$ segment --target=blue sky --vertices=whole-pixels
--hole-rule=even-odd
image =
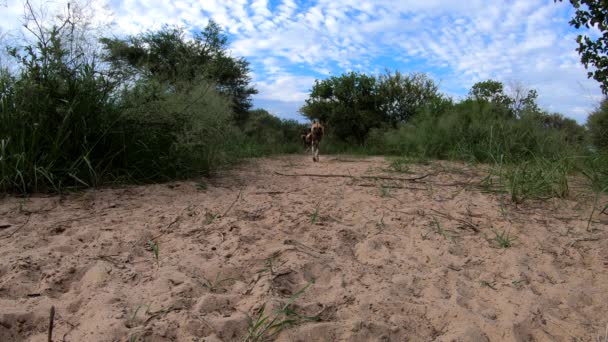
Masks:
[[[602,98],[598,83],[588,79],[575,50],[577,32],[567,24],[574,11],[568,3],[556,3],[552,0],[467,1],[441,0],[413,0],[403,1],[381,0],[330,0],[308,1],[280,0],[177,0],[81,0],[84,10],[96,24],[117,35],[134,34],[149,29],[157,29],[163,24],[176,24],[195,30],[204,27],[210,18],[217,22],[229,33],[232,55],[245,57],[251,62],[253,82],[260,93],[254,99],[255,106],[267,109],[279,117],[301,119],[298,112],[315,80],[352,71],[378,73],[388,68],[405,72],[425,72],[438,82],[442,92],[457,99],[464,97],[473,83],[491,78],[503,82],[509,89],[518,85],[538,90],[540,104],[544,109],[561,113],[582,123]],[[9,36],[19,29],[19,17],[23,11],[22,1],[6,0],[5,7],[0,0],[0,35]],[[47,3],[58,7],[64,3],[57,1]]]

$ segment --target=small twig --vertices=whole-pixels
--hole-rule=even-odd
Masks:
[[[56,225],[71,222],[77,221],[89,218],[91,218],[91,217],[90,213],[89,215],[84,215],[79,217],[73,218],[68,219],[60,221],[53,223]]]
[[[173,225],[178,222],[181,217],[181,213],[180,215],[176,216],[174,220],[168,224],[166,228],[159,234],[151,238],[150,240],[154,241],[156,240],[168,232],[168,229]]]
[[[268,194],[270,195],[288,193],[293,193],[301,191],[304,188],[300,188],[298,189],[287,191],[277,191],[279,190],[271,191],[273,190],[267,191],[258,191],[252,193],[254,194]]]
[[[576,243],[580,242],[584,242],[597,241],[601,239],[598,237],[586,237],[588,238],[583,238],[577,239],[572,242],[567,246],[569,247],[573,247]]]
[[[219,217],[225,217],[232,208],[236,202],[240,199],[242,191],[243,190],[239,190],[239,192],[236,198],[223,214]]]
[[[410,212],[400,211],[401,210],[392,209],[388,207],[384,206],[381,206],[384,208],[390,211],[407,215],[420,215],[420,212],[419,214],[418,210]],[[423,214],[422,216],[424,216]]]
[[[12,232],[3,238],[10,238],[17,232],[27,225],[29,223],[31,216],[31,214],[27,216],[27,220],[20,226]]]
[[[112,258],[117,257],[121,256],[117,254],[116,254],[114,255],[98,255],[97,258],[101,260],[106,261],[116,266],[120,264],[120,261],[117,261]]]
[[[65,323],[69,325],[70,327],[70,329],[63,335],[62,340],[63,342],[67,342],[66,337],[80,324],[73,324],[67,321]]]
[[[414,187],[403,186],[395,185],[382,185],[386,188],[395,189],[399,189],[418,190],[426,190],[426,188]],[[379,186],[376,184],[364,183],[362,184],[356,184],[356,186],[367,187],[375,187]]]
[[[9,228],[13,225],[9,224],[2,224],[1,226],[0,224],[0,229],[4,229]]]
[[[434,209],[429,209],[434,212],[438,215],[450,220],[453,220],[462,223],[468,227],[472,230],[478,233],[480,230],[478,226],[473,223],[469,221],[457,218],[452,216],[448,214],[443,213]]]
[[[365,175],[357,176],[348,175],[332,174],[286,174],[275,171],[275,174],[283,176],[294,177],[314,177],[337,178],[351,178],[374,179],[388,180],[409,181],[413,181],[413,182],[432,176],[439,174],[441,172],[435,172],[423,175],[418,177],[408,178],[393,177],[383,176],[363,176]]]
[[[54,306],[51,306],[50,313],[49,325],[48,334],[48,342],[52,342],[52,338],[54,323],[55,310]]]
[[[162,315],[165,315],[173,311],[178,311],[183,309],[182,307],[176,306],[171,305],[169,308],[165,309],[161,309],[158,311],[154,312],[150,312],[150,316],[151,315],[145,322],[145,324],[146,324],[153,319]]]

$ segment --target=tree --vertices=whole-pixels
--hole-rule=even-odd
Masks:
[[[555,130],[563,134],[564,138],[567,143],[574,144],[580,144],[584,142],[586,134],[585,129],[574,120],[566,117],[558,113],[549,114],[544,112],[541,116],[542,123],[545,129],[550,129]]]
[[[408,75],[404,75],[397,71],[393,74],[388,69],[385,74],[379,76],[378,85],[379,109],[386,114],[394,128],[398,123],[407,121],[431,101],[439,97],[438,86],[425,73],[413,73]]]
[[[511,106],[513,113],[518,119],[525,113],[535,112],[538,113],[540,112],[540,108],[536,102],[538,95],[537,91],[533,89],[527,89],[522,83],[514,82],[509,85],[510,90]]]
[[[588,72],[588,77],[594,79],[599,82],[604,94],[608,94],[608,1],[604,0],[569,0],[575,9],[575,16],[568,22],[577,29],[584,27],[588,29],[596,27],[602,33],[596,40],[585,34],[578,35],[577,40],[579,46],[576,50],[580,53],[581,61],[587,70],[591,64],[596,69]],[[562,2],[562,0],[553,0],[558,1]]]
[[[377,84],[375,77],[359,73],[352,72],[320,81],[316,81],[309,97],[300,111],[304,116],[310,119],[319,119],[327,123],[332,132],[340,139],[344,141],[351,141],[359,144],[363,144],[367,135],[371,128],[379,127],[386,121],[386,115],[378,109]]]
[[[201,81],[212,82],[216,84],[216,90],[232,99],[235,120],[240,124],[246,122],[251,106],[251,95],[256,94],[256,90],[250,86],[249,63],[243,58],[235,58],[230,56],[227,50],[227,37],[216,23],[210,21],[203,31],[195,35],[192,40],[186,40],[183,28],[165,26],[158,31],[147,32],[136,36],[132,36],[125,39],[115,38],[102,38],[101,41],[106,51],[105,60],[111,64],[114,70],[118,70],[120,77],[128,79],[154,78],[171,86],[174,91],[184,91]]]
[[[509,96],[505,94],[503,84],[500,82],[492,80],[488,80],[476,83],[475,83],[469,91],[469,98],[477,103],[481,112],[485,112],[489,106],[490,110],[489,112],[495,115],[501,116],[506,118],[510,118],[515,116],[512,110],[513,101]]]
[[[604,150],[608,150],[608,98],[605,98],[601,103],[598,109],[595,110],[587,119],[586,125],[589,131],[590,136],[592,144],[598,148]]]

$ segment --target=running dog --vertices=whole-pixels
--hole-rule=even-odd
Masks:
[[[321,141],[324,134],[324,128],[319,121],[314,121],[311,127],[309,135],[306,137],[310,137],[313,158],[313,162],[319,162],[319,146]]]

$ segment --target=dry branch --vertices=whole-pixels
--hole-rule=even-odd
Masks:
[[[419,190],[427,190],[426,188],[414,187],[403,186],[395,185],[382,185],[386,188],[395,189],[400,189]],[[378,184],[362,183],[364,184],[356,184],[357,186],[366,187],[378,187]]]
[[[8,238],[12,237],[15,233],[24,227],[29,223],[31,216],[31,214],[27,216],[27,220],[20,226],[12,232],[4,237],[2,238]]]
[[[479,227],[475,224],[469,221],[462,219],[457,218],[445,213],[443,213],[434,209],[429,209],[438,215],[447,219],[459,222],[463,224],[471,229],[477,233],[480,231]]]
[[[423,175],[418,177],[409,178],[405,178],[382,176],[364,176],[366,175],[358,176],[347,175],[333,174],[286,174],[275,171],[275,174],[282,176],[295,177],[313,177],[336,178],[352,178],[373,179],[386,180],[409,181],[414,182],[432,176],[439,174],[441,172],[435,172]]]
[[[54,323],[55,310],[54,306],[51,306],[50,313],[49,323],[48,334],[48,342],[52,342],[52,338]]]
[[[225,217],[234,205],[240,198],[242,193],[242,190],[239,190],[239,192],[236,198],[223,214],[220,216],[218,217]]]

